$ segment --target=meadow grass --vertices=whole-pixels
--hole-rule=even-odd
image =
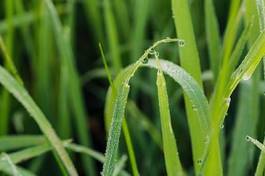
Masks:
[[[194,1],[184,0],[159,1],[143,0],[89,0],[85,1],[73,0],[45,0],[39,1],[5,0],[1,3],[0,20],[0,85],[0,172],[6,175],[24,176],[45,175],[102,175],[107,176],[170,175],[203,175],[207,176],[218,175],[250,175],[263,176],[265,167],[264,113],[265,43],[265,0],[235,0],[231,1],[203,0]]]

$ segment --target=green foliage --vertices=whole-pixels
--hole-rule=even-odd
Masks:
[[[265,0],[240,0],[226,1],[204,0],[193,1],[185,0],[158,1],[144,0],[45,0],[41,1],[31,0],[2,0],[0,4],[0,84],[0,172],[6,175],[28,176],[39,175],[96,175],[101,174],[105,176],[172,175],[203,175],[207,176],[218,175],[264,175],[265,162],[264,147],[264,133],[265,129],[264,108],[265,24]]]

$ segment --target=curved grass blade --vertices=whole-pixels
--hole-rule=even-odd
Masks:
[[[163,143],[164,155],[166,165],[167,175],[171,176],[180,175],[178,176],[184,175],[183,171],[179,157],[177,146],[174,133],[172,128],[171,121],[170,112],[167,93],[166,82],[163,74],[161,70],[160,69],[157,73],[157,83],[158,94],[159,104],[161,124],[162,134]]]
[[[202,165],[207,151],[210,136],[209,135],[209,121],[208,123],[209,115],[209,109],[207,100],[204,95],[202,90],[196,81],[181,68],[178,66],[170,62],[164,60],[160,60],[161,69],[167,74],[180,84],[189,98],[195,113],[198,114],[199,122],[197,124],[201,134],[204,134],[204,138],[199,139],[202,140],[204,145],[203,147],[204,149],[200,155],[200,159],[198,160],[198,164]],[[135,71],[140,66],[142,62],[138,62],[124,69],[117,77],[114,82],[115,85],[119,85],[115,87],[120,87],[120,84],[122,84],[130,79]],[[107,95],[105,112],[106,118],[106,126],[111,120],[110,114],[114,114],[113,109],[113,102],[117,97],[113,95],[111,88],[110,88]],[[155,60],[149,60],[146,66],[158,69]],[[115,109],[114,107],[114,111],[118,111]],[[115,107],[117,107],[116,104],[115,102]],[[150,51],[146,51],[147,53]],[[141,57],[142,59],[145,57]],[[120,92],[122,91],[117,91]]]
[[[202,87],[201,71],[199,53],[197,48],[195,36],[192,21],[191,15],[189,7],[188,0],[171,0],[172,9],[176,32],[178,37],[184,40],[184,46],[179,48],[180,60],[180,64],[198,83]],[[196,162],[201,159],[201,155],[205,149],[204,148],[204,143],[201,139],[205,137],[205,134],[202,134],[200,129],[198,127],[199,121],[198,123],[198,118],[191,105],[186,95],[184,95],[185,104],[188,123],[191,136],[192,149],[193,157],[193,161],[196,173],[198,174],[200,171],[201,165]],[[217,153],[218,156],[218,150]]]
[[[145,51],[145,52],[139,59],[136,63],[131,65],[123,70],[121,72],[117,77],[114,82],[115,88],[118,93],[116,96],[111,87],[108,91],[106,102],[105,115],[105,122],[107,130],[109,129],[109,125],[111,121],[111,123],[108,140],[106,152],[106,162],[104,163],[103,170],[102,174],[105,176],[113,173],[113,165],[115,164],[110,162],[113,161],[116,154],[120,135],[121,122],[123,117],[120,115],[124,115],[124,110],[127,100],[127,99],[123,100],[126,96],[126,91],[129,87],[128,83],[135,73],[140,66],[147,61],[147,57],[150,52],[157,46],[162,43],[175,42],[182,42],[182,40],[166,38],[157,42],[152,46]],[[201,89],[199,88],[195,90],[195,93],[193,91],[192,86],[199,87],[195,81],[188,74],[178,67],[177,66],[177,71],[180,70],[180,76],[178,75],[175,77],[177,81],[181,82],[187,90],[190,96],[192,93],[191,99],[202,98],[199,103],[196,102],[194,106],[194,111],[199,111],[198,115],[199,114],[204,114],[199,124],[202,132],[206,133],[203,139],[205,145],[205,139],[209,140],[207,135],[208,131],[208,103]],[[170,72],[170,74],[175,74],[166,69],[173,64],[166,64],[164,69]],[[204,151],[201,155],[200,161],[203,160],[206,154]],[[183,79],[183,77],[189,79],[182,81],[178,79]],[[191,81],[193,85],[189,85],[189,81]],[[200,103],[202,99],[205,103]],[[194,93],[197,98],[194,98]],[[207,146],[204,150],[207,151]],[[173,67],[168,69],[174,69]],[[196,105],[200,107],[196,107]],[[200,95],[195,94],[197,93]]]
[[[37,123],[41,130],[47,138],[53,148],[55,153],[59,155],[58,156],[62,162],[69,173],[73,175],[77,175],[77,173],[72,163],[72,162],[64,148],[61,141],[58,137],[50,124],[47,120],[45,116],[42,112],[29,95],[22,85],[17,82],[3,67],[0,67],[0,83],[23,105]]]

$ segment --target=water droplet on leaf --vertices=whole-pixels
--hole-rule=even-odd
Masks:
[[[200,159],[198,159],[197,162],[197,164],[201,165],[202,164],[202,160]]]
[[[250,137],[248,136],[246,136],[245,139],[246,141],[250,141]]]
[[[142,61],[143,64],[147,64],[148,62],[148,58],[144,58]]]
[[[245,82],[246,81],[250,79],[251,77],[252,76],[248,74],[244,74],[242,78]]]
[[[229,97],[224,99],[226,100],[225,101],[226,105],[228,105],[229,107],[231,100],[231,98]]]
[[[180,47],[184,47],[185,45],[185,41],[180,39],[179,41],[178,39],[178,46]]]

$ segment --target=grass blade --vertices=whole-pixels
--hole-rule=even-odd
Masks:
[[[164,158],[165,158],[167,174],[170,176],[179,175],[179,176],[184,175],[183,171],[179,157],[178,151],[174,134],[171,123],[171,119],[170,114],[168,99],[166,84],[165,79],[162,72],[159,70],[157,73],[157,82],[159,105],[161,122],[162,134],[164,153]]]
[[[129,91],[130,87],[127,83],[124,83],[118,91],[117,98],[114,109],[113,114],[113,118],[110,129],[109,134],[106,150],[105,157],[106,157],[106,161],[104,163],[103,168],[102,175],[106,176],[110,176],[113,174],[115,162],[119,141],[119,136],[120,136],[122,120],[125,114],[125,109],[127,101]]]
[[[209,51],[211,70],[213,71],[215,79],[216,79],[220,68],[220,57],[221,41],[219,27],[218,22],[215,11],[213,1],[211,0],[206,0],[204,4],[205,18],[205,23],[206,32],[208,47],[208,53]]]
[[[265,164],[265,153],[263,150],[260,154],[258,164],[256,169],[255,176],[262,176],[264,174]],[[263,146],[265,143],[265,139],[263,142]]]
[[[187,0],[171,0],[172,6],[173,16],[178,37],[184,40],[185,44],[183,47],[179,48],[180,56],[180,63],[183,68],[196,80],[202,88],[202,83],[200,63],[199,53],[198,52],[193,28],[191,16]],[[191,105],[187,96],[184,96],[185,100],[185,104],[190,133],[191,135],[192,146],[193,160],[195,171],[198,174],[200,171],[202,165],[196,162],[202,160],[202,155],[205,149],[204,146],[205,133],[200,133],[202,132],[198,125],[199,123],[198,118]],[[217,150],[217,157],[219,152]]]
[[[44,142],[45,142],[45,138],[44,138],[40,136],[25,135],[23,136],[9,136],[11,135],[7,136],[0,137],[0,151],[6,152],[10,150],[14,150],[16,149],[23,148],[31,146],[40,144]]]
[[[119,41],[116,24],[114,16],[112,10],[112,2],[111,4],[109,0],[104,0],[104,17],[106,26],[106,30],[108,41],[108,45],[110,53],[112,64],[114,71],[117,72],[122,68],[122,63],[120,55]]]
[[[42,131],[49,141],[53,148],[55,153],[59,155],[58,156],[62,162],[69,173],[73,175],[77,175],[77,173],[71,161],[60,140],[53,129],[50,124],[47,120],[45,116],[38,107],[32,99],[24,88],[7,72],[4,68],[0,67],[0,81],[3,86],[21,103],[32,116]]]
[[[70,43],[70,38],[66,36],[62,25],[58,15],[56,9],[51,0],[45,0],[46,5],[50,15],[51,21],[53,25],[55,36],[56,43],[59,50],[59,55],[60,53],[62,67],[64,67],[69,72],[63,74],[67,74],[69,78],[68,82],[69,90],[69,102],[73,111],[75,117],[75,123],[77,130],[78,138],[81,144],[86,146],[90,146],[90,136],[88,131],[87,126],[88,121],[86,120],[87,116],[84,105],[80,82],[78,74],[75,66],[74,59],[74,55]],[[89,175],[95,175],[94,164],[91,159],[85,156],[82,156],[82,160],[83,162],[84,168]]]
[[[253,159],[253,148],[247,144],[245,140],[245,136],[249,134],[250,135],[255,136],[255,131],[258,120],[258,112],[259,96],[258,89],[259,75],[255,74],[255,78],[251,79],[246,82],[242,82],[240,86],[240,95],[238,108],[235,125],[236,125],[233,132],[233,139],[231,152],[228,163],[229,165],[228,176],[240,175],[244,175],[247,171],[249,166],[250,166]]]

